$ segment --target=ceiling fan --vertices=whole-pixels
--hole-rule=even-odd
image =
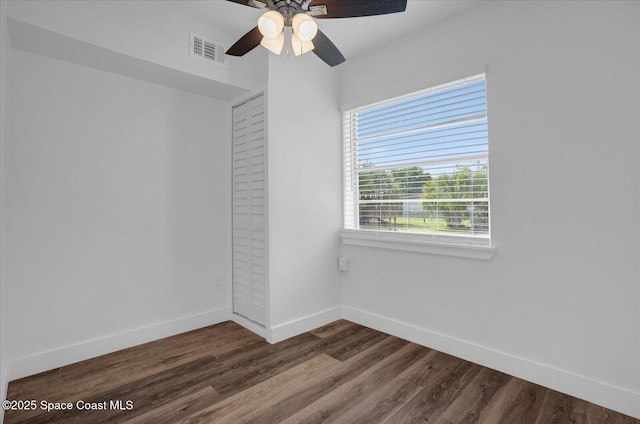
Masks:
[[[242,56],[260,45],[277,54],[281,53],[285,40],[285,33],[290,36],[292,50],[296,56],[311,51],[330,66],[336,66],[346,60],[339,50],[323,32],[319,30],[314,19],[344,18],[381,15],[406,11],[407,0],[226,0],[232,2],[267,11],[258,20],[258,25],[249,31],[227,50],[226,54],[234,56]]]

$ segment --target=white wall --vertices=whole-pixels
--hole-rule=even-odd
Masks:
[[[229,214],[226,201],[229,183],[229,112],[227,103],[16,50],[12,51],[10,73],[7,116],[3,143],[4,225],[3,324],[3,361],[10,362],[10,379],[133,344],[227,319],[229,307]],[[222,283],[216,287],[217,275]]]
[[[341,137],[341,118],[336,97],[336,69],[327,66],[312,53],[297,57],[277,56],[270,54],[268,92],[268,174],[270,285],[270,314],[271,340],[277,341],[340,318],[341,293],[337,268],[337,254],[339,247],[337,231],[341,223],[341,150],[339,141]]]
[[[346,316],[565,392],[640,417],[640,381],[639,224],[640,4],[636,2],[491,2],[433,28],[412,34],[373,53],[344,63],[341,74],[341,104],[360,104],[406,93],[487,70],[490,142],[492,238],[497,250],[491,262],[344,246],[342,254],[351,257],[352,270],[343,277]]]

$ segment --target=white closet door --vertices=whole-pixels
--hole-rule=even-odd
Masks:
[[[233,193],[233,304],[234,312],[258,324],[266,325],[267,244],[266,231],[267,227],[266,208],[266,150],[264,117],[265,113],[264,96],[261,95],[233,108],[233,173],[232,177]]]

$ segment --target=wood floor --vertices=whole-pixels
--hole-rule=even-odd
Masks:
[[[345,423],[350,424],[407,423],[504,423],[515,424],[558,423],[593,423],[640,424],[638,420],[507,375],[346,321],[340,321],[273,345],[231,321],[149,343],[11,382],[8,391],[8,400],[36,400],[37,406],[34,411],[6,411],[5,423],[150,423],[155,424],[238,423]],[[41,410],[42,402],[70,402],[73,410]],[[107,409],[91,411],[77,410],[83,405]]]

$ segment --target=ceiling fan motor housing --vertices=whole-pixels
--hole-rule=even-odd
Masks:
[[[273,10],[276,10],[281,13],[285,20],[285,26],[291,26],[293,18],[300,13],[307,14],[313,16],[326,15],[327,10],[325,5],[317,6],[309,6],[313,0],[267,0],[266,8]]]

